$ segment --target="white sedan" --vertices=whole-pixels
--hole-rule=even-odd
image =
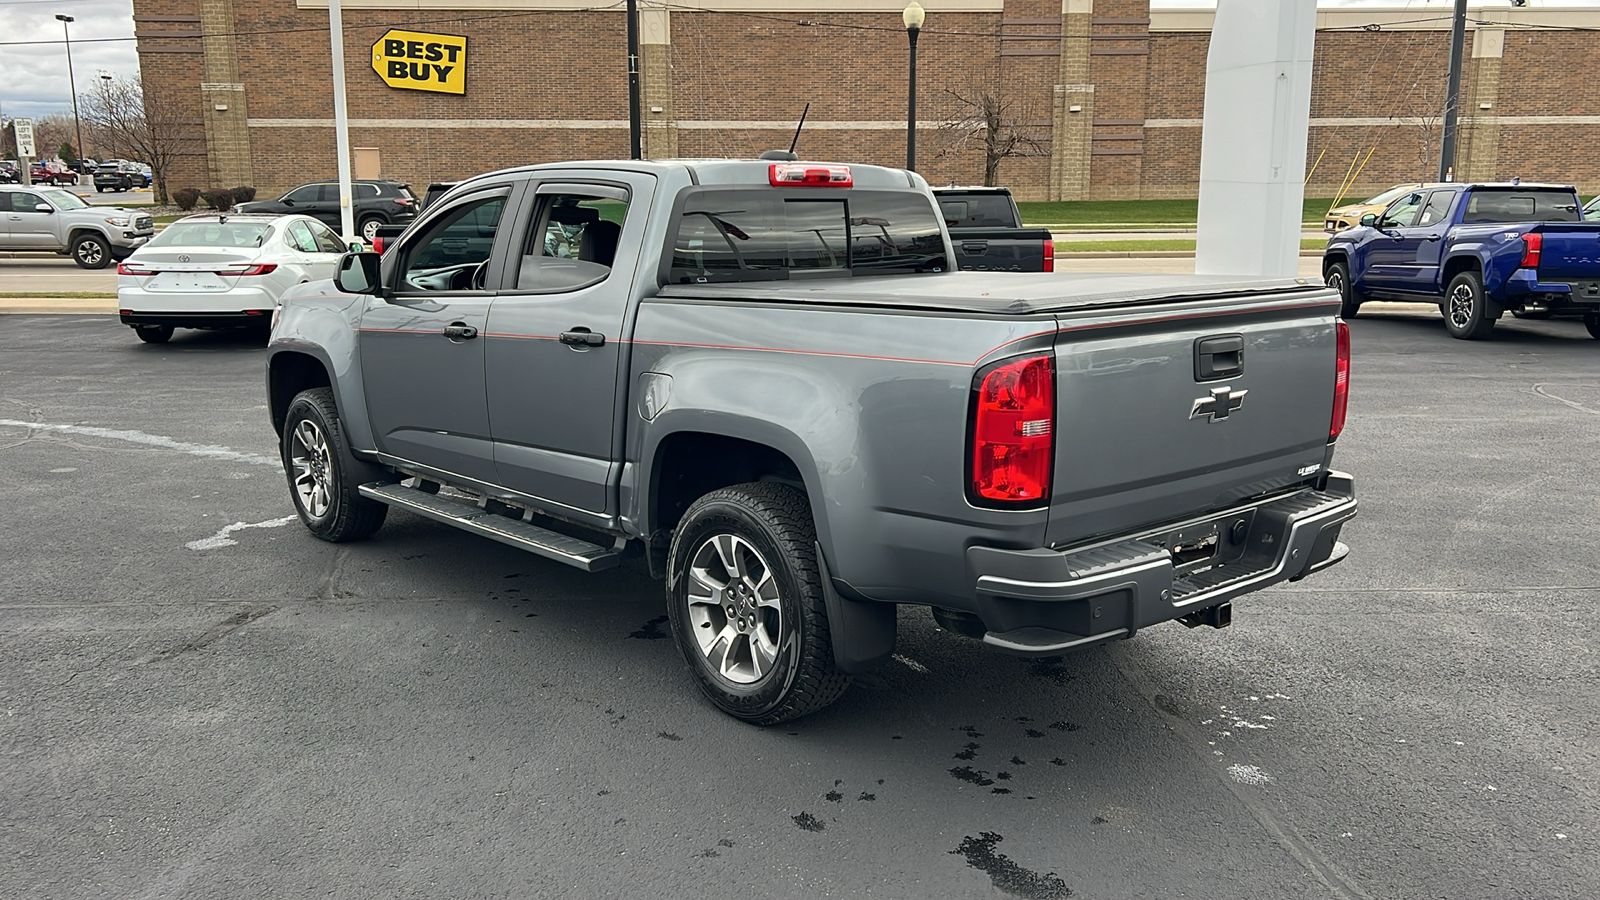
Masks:
[[[164,344],[177,328],[268,327],[281,295],[293,285],[334,276],[340,256],[350,249],[335,233],[317,219],[303,215],[223,214],[192,215],[173,223],[117,265],[120,321],[134,328],[141,341]]]

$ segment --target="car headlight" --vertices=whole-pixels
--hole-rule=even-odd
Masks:
[[[124,228],[128,227],[130,222],[130,217],[122,216],[120,217],[108,217],[103,220],[114,227]]]

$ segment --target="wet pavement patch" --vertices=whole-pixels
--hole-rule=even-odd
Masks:
[[[824,830],[826,825],[808,812],[803,812],[790,818],[800,829],[811,832],[820,832]]]
[[[678,734],[662,731],[657,733],[657,737],[670,741],[679,741],[683,739]]]
[[[968,865],[987,874],[995,888],[1005,893],[1028,900],[1061,900],[1072,895],[1071,889],[1053,873],[1039,874],[1023,867],[995,849],[1004,839],[1000,834],[982,831],[978,837],[965,837],[958,848],[948,852],[965,857]]]
[[[989,786],[994,784],[994,780],[988,777],[989,773],[966,766],[949,769],[950,774],[957,779],[980,786]]]
[[[670,636],[662,630],[661,626],[667,623],[668,619],[666,616],[660,616],[645,623],[641,628],[630,633],[628,637],[632,639],[649,640],[664,640]]]

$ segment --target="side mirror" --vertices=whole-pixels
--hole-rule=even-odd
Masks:
[[[378,253],[364,252],[351,252],[345,254],[339,262],[335,282],[341,292],[353,294],[381,295],[380,257]]]
[[[280,201],[286,206],[294,206],[296,202],[289,198],[285,198]]]
[[[45,203],[38,203],[34,208],[36,212],[50,213],[54,211],[52,207]]]
[[[1365,227],[1377,227],[1378,217],[1376,214],[1369,214],[1362,215],[1359,221],[1359,225]]]

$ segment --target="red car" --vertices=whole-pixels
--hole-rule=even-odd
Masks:
[[[34,184],[78,184],[78,174],[57,165],[43,162],[34,162],[31,169],[31,176]]]

